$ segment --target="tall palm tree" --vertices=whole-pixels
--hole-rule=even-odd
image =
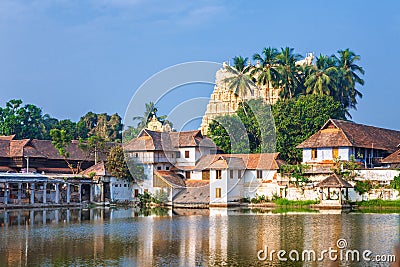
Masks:
[[[278,63],[278,69],[280,76],[280,88],[282,88],[281,93],[281,98],[292,98],[296,96],[299,92],[301,85],[300,68],[295,65],[296,61],[297,61],[302,57],[298,54],[295,54],[293,48],[285,47],[287,48],[281,48],[281,52],[277,55]]]
[[[339,69],[339,87],[341,88],[341,92],[339,93],[338,97],[340,101],[346,110],[346,114],[351,117],[348,111],[349,107],[350,108],[356,109],[357,102],[357,98],[362,98],[362,93],[356,89],[356,84],[364,85],[364,80],[360,77],[360,73],[362,76],[365,72],[364,69],[355,63],[360,60],[360,56],[351,51],[347,47],[347,49],[338,51],[340,57],[335,57],[337,61],[337,65]]]
[[[242,56],[238,56],[233,58],[234,62],[234,66],[225,65],[225,69],[229,75],[223,81],[227,83],[231,92],[238,96],[242,98],[242,103],[243,109],[245,109],[244,102],[245,97],[249,91],[253,95],[255,85],[252,80],[251,73],[251,66],[247,64],[248,62],[248,58],[243,58]]]
[[[269,99],[269,90],[270,86],[277,88],[279,83],[280,77],[278,69],[278,62],[277,57],[279,53],[276,48],[268,47],[269,48],[264,48],[261,55],[257,53],[253,55],[253,59],[259,61],[260,65],[252,70],[250,73],[256,77],[256,81],[258,85],[266,85],[267,94]]]
[[[136,116],[132,118],[134,121],[139,120],[138,125],[137,123],[137,128],[141,130],[142,129],[146,127],[147,123],[151,120],[153,116],[156,116],[158,120],[162,122],[164,121],[166,117],[165,115],[159,117],[158,118],[156,112],[157,114],[158,109],[155,105],[154,102],[148,102],[150,103],[145,103],[145,111],[143,116]]]
[[[306,70],[306,79],[304,84],[306,88],[306,93],[311,94],[328,95],[335,96],[337,89],[337,78],[338,70],[335,64],[336,63],[335,58],[321,55],[316,59],[316,65],[310,66]]]

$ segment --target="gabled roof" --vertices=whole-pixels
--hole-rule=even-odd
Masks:
[[[237,169],[264,170],[278,170],[280,166],[285,162],[279,159],[279,153],[260,153],[258,154],[224,154],[206,155],[200,158],[196,165],[195,170],[214,169],[239,168]]]
[[[383,163],[400,163],[400,149],[396,151],[380,161]]]
[[[296,147],[299,148],[308,148],[331,147],[351,147],[372,148],[390,151],[394,151],[400,140],[400,131],[392,130],[359,124],[352,122],[340,120],[329,119],[319,131]]]
[[[179,187],[184,187],[186,186],[184,181],[182,178],[182,177],[175,173],[170,171],[163,171],[157,170],[159,171],[154,171],[154,175],[155,175],[166,183],[170,186],[174,188]]]
[[[105,177],[106,176],[110,176],[107,170],[104,162],[101,162],[88,168],[81,173],[82,174],[88,176],[91,174],[89,173],[95,173],[96,176],[101,176]]]
[[[351,184],[344,180],[336,174],[334,174],[330,176],[321,181],[317,186],[321,188],[351,188],[353,187]]]
[[[42,158],[54,160],[62,160],[63,158],[59,153],[50,140],[27,139],[19,140],[15,140],[10,137],[6,136],[0,136],[0,157],[4,158],[21,157]],[[88,157],[87,153],[81,150],[78,145],[78,141],[74,140],[66,149],[69,154],[69,160],[83,161],[84,160],[93,160],[92,158]],[[104,153],[99,153],[98,157],[103,160],[107,157]]]
[[[202,135],[200,130],[177,132],[162,132],[154,131],[147,129],[143,129],[137,138],[135,138],[124,144],[124,149],[127,151],[162,151],[160,150],[169,151],[177,151],[177,148],[190,147],[217,147],[209,138]]]

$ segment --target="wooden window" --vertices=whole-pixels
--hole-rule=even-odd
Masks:
[[[189,158],[190,155],[188,150],[186,150],[185,153],[185,158]]]
[[[202,180],[210,180],[210,171],[208,170],[203,170],[202,173]]]
[[[170,167],[168,166],[167,165],[166,170],[169,171]]]
[[[139,193],[139,191],[140,190],[136,189],[134,191],[134,196],[137,197],[138,197]]]
[[[242,178],[242,174],[241,170],[238,170],[238,179],[241,179]]]
[[[338,147],[334,147],[333,149],[332,147],[332,155],[333,159],[337,159],[339,156],[339,154]]]
[[[222,171],[220,170],[216,170],[216,179],[221,179],[222,175]]]
[[[216,188],[215,198],[216,197],[217,198],[221,198],[221,190],[222,192],[221,188]]]
[[[233,179],[234,175],[234,171],[232,170],[230,170],[230,178]]]
[[[257,178],[260,179],[262,178],[262,170],[257,170]]]
[[[311,156],[312,160],[318,159],[317,158],[317,149],[315,148],[313,148],[311,152]]]
[[[191,175],[190,171],[186,171],[185,174],[186,179],[190,179]]]

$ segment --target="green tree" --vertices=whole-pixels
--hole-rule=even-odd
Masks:
[[[283,159],[290,163],[295,164],[300,162],[302,157],[301,150],[295,147],[308,138],[319,130],[329,118],[341,119],[345,119],[344,111],[339,102],[335,101],[332,97],[323,95],[308,95],[306,96],[300,96],[296,99],[280,99],[272,108],[272,112],[274,117],[276,130],[277,150],[280,152]]]
[[[310,66],[307,69],[306,82],[305,80],[306,93],[308,94],[313,93],[311,94],[328,95],[335,96],[338,90],[337,86],[338,86],[337,80],[338,70],[335,64],[335,59],[332,57],[328,57],[320,54],[316,61],[316,65]]]
[[[127,162],[126,162],[122,146],[118,145],[116,145],[110,149],[107,159],[106,166],[107,170],[110,174],[111,175],[117,178],[129,180],[127,181],[133,181],[133,178],[128,168]]]
[[[225,67],[226,72],[227,70],[228,76],[222,81],[228,84],[228,89],[236,95],[242,98],[242,106],[246,112],[244,104],[247,93],[254,94],[254,89],[256,86],[253,81],[251,74],[251,67],[248,63],[248,58],[244,58],[239,56],[233,58],[234,62],[234,67],[227,65]]]
[[[279,88],[281,88],[280,96],[285,99],[294,97],[301,91],[302,85],[302,81],[300,73],[301,73],[300,68],[295,64],[301,57],[300,55],[295,53],[293,48],[285,47],[286,48],[281,48],[281,52],[276,56],[278,63],[278,67],[277,67],[280,77]]]
[[[255,67],[251,72],[251,73],[259,86],[261,85],[266,86],[267,93],[267,97],[269,97],[269,91],[270,87],[276,88],[279,86],[280,76],[278,69],[278,61],[277,57],[279,53],[276,48],[268,47],[269,48],[264,48],[261,55],[257,53],[253,55],[253,59],[260,62],[260,65]],[[266,100],[269,101],[269,99]]]
[[[30,104],[22,105],[22,100],[13,99],[7,102],[5,108],[0,108],[0,135],[10,135],[15,134],[17,139],[33,138],[42,139],[45,134],[45,127],[42,114],[42,110],[38,107],[34,105]]]
[[[99,153],[106,153],[107,149],[105,140],[102,137],[94,135],[87,138],[86,140],[82,138],[79,139],[79,143],[78,147],[88,155],[88,157],[94,157],[96,165],[98,162],[98,157]]]
[[[64,159],[68,166],[71,170],[73,174],[76,174],[80,172],[80,164],[74,167],[70,160],[69,161],[70,154],[67,149],[70,145],[73,138],[74,137],[70,134],[64,129],[53,129],[50,131],[50,135],[52,139],[52,143],[59,153]]]
[[[357,98],[362,98],[362,93],[355,87],[358,85],[364,85],[364,80],[359,76],[365,74],[364,69],[358,65],[357,66],[357,61],[361,60],[360,56],[351,51],[347,47],[347,49],[338,51],[340,57],[334,56],[337,61],[337,66],[339,71],[338,88],[340,89],[335,97],[341,103],[343,107],[346,111],[347,116],[351,118],[349,111],[349,109],[356,109],[357,102]]]

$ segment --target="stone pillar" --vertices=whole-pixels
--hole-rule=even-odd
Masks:
[[[54,184],[55,188],[55,203],[58,204],[59,204],[59,184],[57,183]]]
[[[44,208],[42,215],[43,213],[42,220],[43,225],[47,225],[46,224],[47,217],[46,219],[47,215],[47,212]]]
[[[22,202],[22,184],[20,181],[18,184],[18,204],[21,204]]]
[[[35,202],[34,198],[35,192],[35,183],[31,183],[31,191],[30,200],[31,204],[34,204]]]
[[[67,204],[70,204],[70,192],[71,194],[70,189],[70,185],[71,184],[67,183]]]
[[[34,226],[34,210],[31,210],[30,213],[30,225],[33,226]]]
[[[43,184],[43,204],[46,204],[47,200],[47,184],[45,181]]]
[[[90,202],[91,204],[94,200],[94,189],[95,185],[93,184],[91,184],[90,187]]]
[[[5,183],[4,186],[4,204],[8,204],[9,192],[9,183]]]
[[[82,184],[79,183],[78,186],[78,191],[79,199],[79,203],[82,203]]]

